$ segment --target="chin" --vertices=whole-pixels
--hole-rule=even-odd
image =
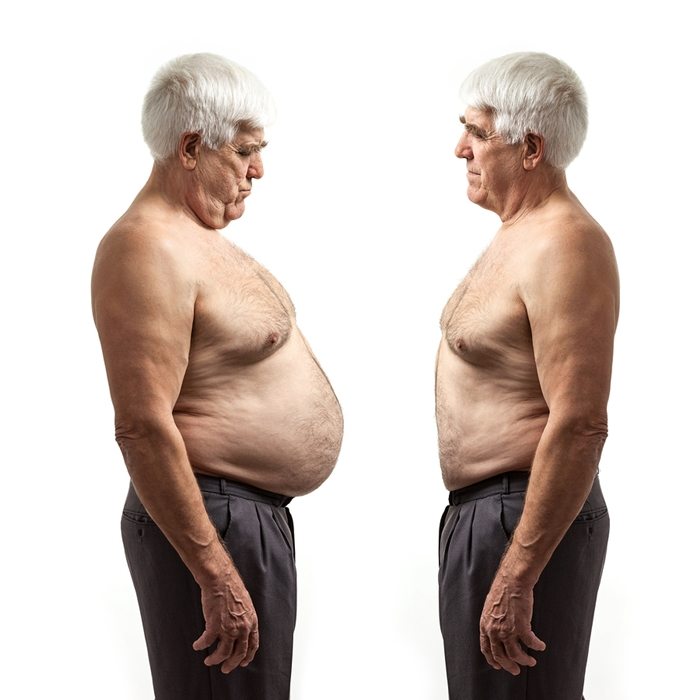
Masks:
[[[486,199],[485,193],[480,189],[474,190],[471,187],[467,189],[467,196],[470,201],[475,204],[479,205],[483,205]]]
[[[243,203],[240,203],[231,208],[226,210],[224,218],[225,218],[226,223],[241,218],[245,211],[245,207]]]

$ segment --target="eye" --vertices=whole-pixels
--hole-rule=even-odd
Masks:
[[[465,131],[471,135],[475,138],[479,140],[483,140],[487,138],[487,136],[482,130],[477,128],[470,124],[466,124],[465,127]]]

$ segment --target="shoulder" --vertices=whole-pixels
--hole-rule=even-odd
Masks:
[[[113,274],[124,276],[141,275],[158,277],[162,275],[187,278],[193,275],[193,267],[196,259],[191,232],[185,231],[170,219],[139,210],[128,210],[103,237],[97,248],[93,273],[93,278]]]
[[[97,261],[105,259],[116,262],[125,257],[148,258],[154,256],[163,258],[165,262],[178,259],[178,251],[182,246],[180,238],[166,222],[160,219],[127,212],[124,216],[120,218],[104,236],[98,245],[96,257]]]
[[[103,237],[97,249],[92,277],[93,300],[110,298],[123,300],[135,297],[154,300],[160,297],[195,298],[197,293],[197,285],[191,246],[182,232],[161,219],[128,212]]]
[[[613,246],[609,237],[597,221],[580,207],[558,207],[526,230],[526,263],[523,267],[523,281],[533,283],[540,281],[551,282],[559,276],[571,277],[596,278],[617,284],[617,268]]]
[[[614,310],[616,316],[619,308],[619,283],[617,266],[612,243],[603,229],[584,209],[580,207],[558,210],[544,218],[526,232],[527,237],[519,287],[521,298],[530,312],[536,309],[566,307],[574,313],[588,305],[604,305]]]

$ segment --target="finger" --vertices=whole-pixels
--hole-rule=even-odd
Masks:
[[[535,659],[528,654],[526,652],[518,642],[510,639],[504,642],[505,650],[509,658],[521,666],[534,667],[537,663]]]
[[[241,662],[246,655],[248,646],[247,638],[239,638],[236,642],[229,658],[222,663],[221,670],[225,675],[229,673],[239,666]]]
[[[520,639],[525,647],[537,651],[544,651],[546,648],[546,644],[536,636],[532,630],[530,630],[525,633],[521,635]]]
[[[209,629],[205,629],[201,636],[193,643],[193,650],[200,651],[206,649],[212,645],[216,641],[217,637],[215,633],[211,632]]]
[[[505,670],[515,676],[520,675],[520,666],[509,657],[502,642],[491,640],[491,646],[493,657],[498,664]]]
[[[247,666],[253,659],[259,647],[259,632],[257,626],[253,630],[249,639],[248,650],[246,655],[242,661],[240,665],[243,667]]]
[[[204,661],[205,665],[210,666],[218,665],[228,659],[234,652],[234,642],[235,640],[229,637],[223,637],[225,638],[220,638],[216,648],[213,653],[206,657]]]
[[[486,659],[487,663],[496,670],[500,670],[501,666],[498,664],[494,658],[490,641],[489,637],[485,633],[481,633],[480,638],[480,646],[482,653]]]

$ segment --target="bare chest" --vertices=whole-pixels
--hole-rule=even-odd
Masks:
[[[454,352],[473,364],[491,365],[514,350],[521,349],[525,350],[531,347],[531,338],[526,309],[518,294],[518,275],[517,256],[512,252],[492,245],[479,259],[448,300],[441,318],[441,327],[447,343]]]
[[[223,240],[216,248],[201,255],[198,278],[199,292],[196,304],[192,340],[192,360],[217,358],[227,363],[248,364],[262,360],[284,345],[290,335],[295,315],[294,306],[284,288],[265,268],[244,252]]]

